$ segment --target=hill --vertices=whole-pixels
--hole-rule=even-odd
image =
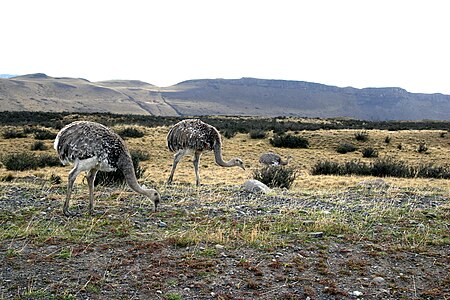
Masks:
[[[232,79],[205,79],[185,81],[169,87],[159,87],[137,80],[117,80],[94,82],[78,78],[54,78],[40,73],[10,78],[0,78],[0,111],[40,111],[103,112],[165,116],[224,115],[293,116],[316,117],[345,117],[369,120],[418,120],[422,119],[445,120],[450,119],[450,95],[410,93],[400,88],[370,88],[358,89],[350,87],[343,88],[314,83],[300,81],[270,80],[250,78]]]

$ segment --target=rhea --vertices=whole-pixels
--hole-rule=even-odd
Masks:
[[[291,156],[287,157],[286,161],[282,159],[280,155],[277,154],[272,152],[268,152],[261,155],[259,161],[260,163],[268,166],[272,165],[273,166],[283,165],[287,165],[291,159]]]
[[[67,216],[75,215],[69,209],[69,203],[71,196],[74,183],[77,177],[81,172],[85,171],[89,190],[89,211],[92,215],[94,211],[94,183],[96,175],[98,171],[104,171],[109,172],[117,170],[121,170],[129,187],[136,192],[146,196],[153,201],[153,207],[155,211],[160,200],[160,194],[154,189],[147,189],[140,186],[137,180],[134,167],[127,146],[121,137],[106,126],[98,123],[86,121],[76,121],[67,125],[59,131],[54,142],[54,147],[57,152],[61,162],[65,165],[69,163],[74,164],[73,169],[69,172],[66,198],[63,207],[63,213]]]
[[[193,161],[196,180],[196,186],[200,185],[199,168],[200,157],[201,157],[203,151],[214,151],[215,162],[220,166],[225,167],[232,167],[236,166],[246,170],[243,161],[239,158],[233,158],[228,161],[224,161],[222,155],[222,145],[220,133],[216,128],[198,119],[185,119],[174,125],[170,130],[167,136],[167,144],[168,148],[171,152],[175,152],[174,159],[171,172],[167,182],[168,184],[172,183],[173,177],[178,163],[185,155],[193,153],[194,157]]]

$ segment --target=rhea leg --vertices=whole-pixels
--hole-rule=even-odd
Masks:
[[[93,206],[94,198],[94,183],[96,175],[98,171],[98,169],[91,169],[88,173],[86,177],[88,182],[89,192],[89,210],[90,214],[93,214],[94,212],[94,208],[93,210],[94,204]]]
[[[167,184],[171,184],[173,179],[174,173],[177,165],[182,158],[186,153],[186,151],[182,149],[181,149],[174,155],[174,159],[172,167],[171,173],[168,179]]]
[[[72,191],[73,186],[76,179],[82,170],[79,167],[78,163],[76,163],[74,167],[69,173],[68,178],[68,182],[66,198],[63,207],[63,211],[64,215],[68,216],[72,216],[76,214],[69,211],[69,202],[71,197]]]
[[[199,169],[199,165],[201,153],[200,151],[196,151],[194,154],[194,161],[193,159],[194,168],[196,179],[196,185],[199,186],[200,184]]]

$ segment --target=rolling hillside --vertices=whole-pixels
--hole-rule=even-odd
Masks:
[[[94,82],[78,78],[56,78],[41,74],[32,74],[10,78],[0,78],[0,111],[34,111],[107,112],[125,114],[136,114],[168,116],[220,115],[298,116],[313,117],[345,117],[369,120],[417,120],[421,119],[450,120],[450,95],[410,93],[400,88],[372,88],[358,89],[350,87],[343,88],[315,83],[299,81],[269,80],[251,78],[231,79],[206,79],[185,81],[170,87],[159,87],[137,80],[117,80]]]

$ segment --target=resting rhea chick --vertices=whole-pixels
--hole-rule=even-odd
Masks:
[[[216,128],[197,119],[186,119],[175,124],[170,130],[167,136],[167,145],[170,151],[175,153],[171,173],[168,179],[168,185],[172,182],[175,170],[177,165],[183,156],[192,153],[194,154],[194,159],[193,161],[196,179],[196,186],[200,185],[199,166],[200,157],[203,151],[213,151],[215,156],[215,160],[218,165],[224,167],[232,167],[237,166],[245,170],[243,161],[239,158],[233,158],[228,161],[224,161],[222,157],[222,144],[220,134]]]
[[[283,160],[278,154],[271,152],[267,152],[269,153],[262,154],[260,157],[259,161],[260,163],[268,166],[270,165],[274,166],[283,165],[287,165],[291,159],[293,157],[289,156],[288,156],[286,160]]]
[[[59,131],[54,142],[54,147],[58,154],[60,159],[63,164],[72,163],[74,166],[68,176],[68,182],[67,193],[63,208],[63,213],[67,216],[75,215],[69,209],[69,203],[74,183],[78,175],[83,171],[87,172],[87,179],[89,190],[89,210],[91,214],[93,213],[94,189],[94,183],[96,175],[98,171],[104,171],[109,172],[117,170],[121,170],[129,187],[136,192],[146,196],[152,200],[155,211],[160,200],[160,195],[156,190],[142,188],[137,181],[132,160],[127,147],[121,137],[105,126],[99,123],[84,121],[78,121],[69,124]]]

